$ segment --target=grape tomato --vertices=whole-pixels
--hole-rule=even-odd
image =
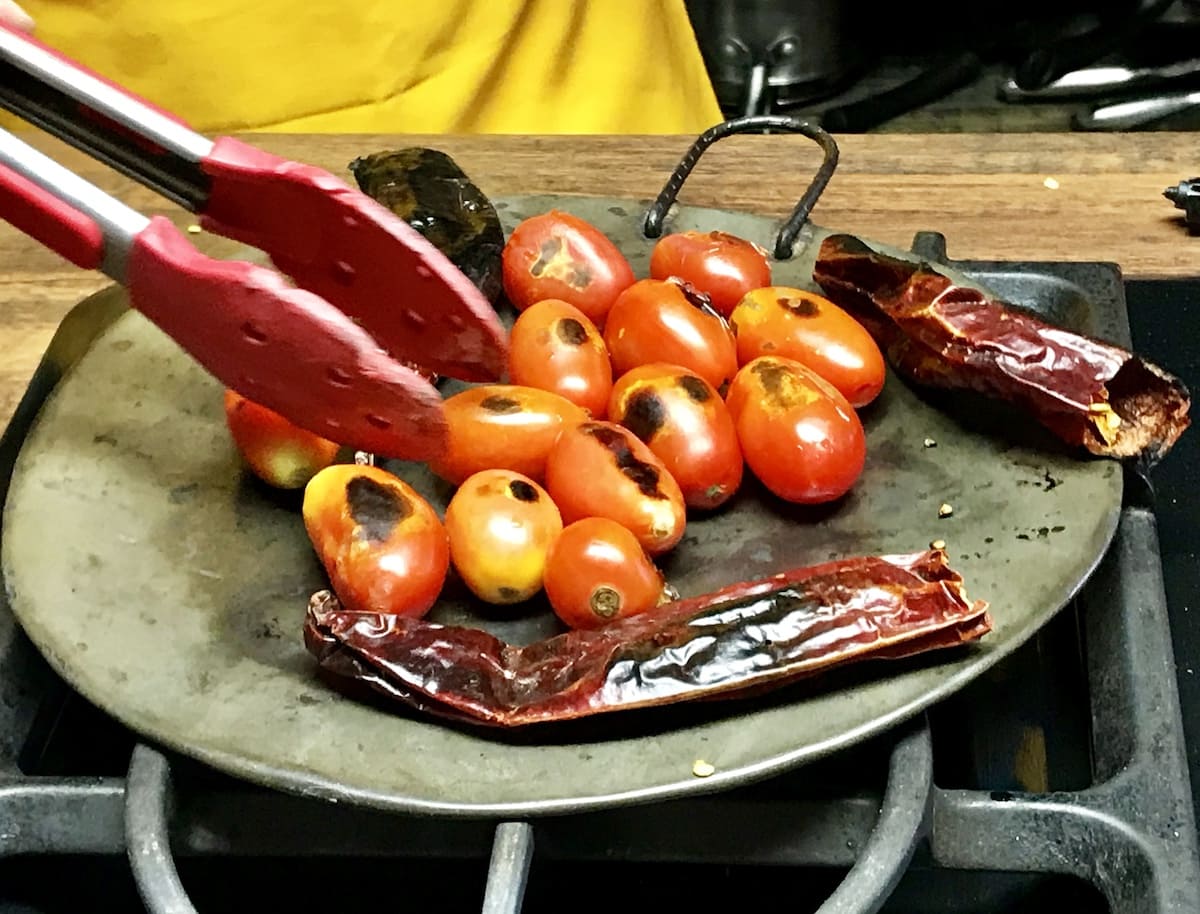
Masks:
[[[742,298],[751,290],[771,284],[771,268],[765,251],[751,242],[724,232],[691,230],[666,235],[657,242],[652,252],[650,264],[651,278],[663,280],[678,276],[709,296],[713,309],[727,317]]]

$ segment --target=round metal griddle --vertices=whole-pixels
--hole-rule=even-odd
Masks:
[[[908,660],[868,663],[757,699],[683,705],[509,733],[455,726],[341,694],[318,679],[300,638],[307,597],[326,583],[301,525],[298,494],[274,493],[247,475],[226,431],[219,385],[142,316],[128,311],[98,335],[44,403],[15,466],[4,514],[3,569],[10,602],[25,630],[61,676],[88,699],[151,740],[246,779],[283,789],[392,809],[471,815],[521,815],[565,812],[721,789],[767,776],[881,732],[960,687],[1024,642],[1074,594],[1103,554],[1115,529],[1123,485],[1117,462],[1080,458],[1007,421],[988,422],[984,411],[933,405],[892,375],[879,401],[863,411],[869,453],[862,479],[845,501],[814,510],[783,505],[750,480],[725,511],[691,521],[686,538],[664,566],[683,596],[838,556],[916,551],[944,538],[972,596],[990,600],[996,628],[975,647]],[[525,197],[496,200],[508,230],[526,215],[557,207],[587,218],[619,243],[639,275],[645,275],[653,242],[641,234],[643,204],[613,198]],[[554,618],[539,599],[515,610],[487,609],[451,581],[432,619],[481,625],[509,639],[525,641],[556,631]],[[776,222],[752,215],[677,206],[667,228],[722,229],[769,245]],[[811,287],[812,258],[824,232],[810,224],[799,234],[796,257],[774,265],[777,284]],[[442,508],[450,493],[417,465],[389,464]],[[707,779],[692,774],[699,758],[716,768]],[[114,289],[101,295],[109,306],[122,294]]]

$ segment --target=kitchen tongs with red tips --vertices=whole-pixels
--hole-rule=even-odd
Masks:
[[[83,269],[99,269],[127,288],[131,303],[225,385],[340,444],[388,456],[425,459],[442,450],[446,432],[439,392],[413,368],[470,381],[499,379],[506,361],[506,335],[495,311],[468,278],[418,232],[370,198],[323,170],[276,157],[232,138],[209,139],[24,34],[0,27],[0,105],[199,215],[205,229],[262,249],[282,274],[252,263],[211,259],[199,253],[168,219],[139,214],[9,133],[0,130],[0,216]]]

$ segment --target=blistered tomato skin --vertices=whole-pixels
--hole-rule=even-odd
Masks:
[[[302,511],[306,532],[331,582],[334,593],[348,610],[395,614],[415,618],[423,617],[437,600],[445,581],[450,562],[448,534],[433,508],[405,482],[381,468],[367,465],[337,464],[318,472],[305,487]]]
[[[807,366],[838,389],[854,407],[860,408],[874,400],[882,389],[886,375],[885,360],[877,345],[866,329],[848,313],[827,299],[809,291],[786,287],[769,287],[753,290],[734,309],[730,321],[736,336],[739,363],[743,365],[760,356],[770,355],[793,359]]]
[[[566,301],[547,299],[533,304],[517,316],[510,333],[508,372],[511,383],[551,391],[569,400],[588,412],[591,418],[604,419],[612,384],[612,369],[607,349],[597,328],[585,314]]]
[[[723,400],[711,384],[685,368],[662,363],[654,363],[633,369],[619,378],[613,390],[609,408],[610,419],[629,429],[661,460],[678,484],[689,509],[712,510],[724,504],[738,489],[742,481],[744,463],[733,420]]]
[[[865,432],[857,414],[847,400],[833,387],[801,363],[778,357],[759,357],[742,368],[731,385],[726,401],[735,424],[746,464],[768,490],[786,501],[803,504],[817,504],[832,501],[845,495],[860,477],[866,459]]]
[[[609,352],[614,373],[617,377],[639,366],[657,362],[673,364],[689,369],[721,391],[738,370],[736,340],[724,319],[713,311],[705,295],[684,281],[646,279],[638,282],[622,293],[613,306],[604,329],[604,340]]]
[[[674,547],[683,536],[686,522],[686,508],[681,490],[660,459],[629,430],[609,421],[589,421],[564,430],[547,457],[545,487],[560,510],[565,525],[589,517],[606,517],[631,530],[649,556],[661,555]]]
[[[556,540],[548,555],[544,583],[547,597],[555,614],[569,627],[577,629],[596,629],[617,619],[648,612],[666,600],[667,588],[662,574],[643,550],[633,534],[615,521],[599,517],[583,519],[567,526]]]
[[[727,318],[743,296],[754,289],[771,285],[771,267],[765,251],[749,241],[724,232],[685,231],[666,235],[656,243],[651,256],[650,266],[651,278],[663,280],[675,276],[688,282],[709,296],[713,308]]]
[[[559,299],[576,306],[596,324],[602,326],[609,309],[620,293],[633,284],[635,277],[627,260],[611,240],[585,220],[561,211],[552,211],[523,220],[512,232],[502,253],[502,276],[506,296],[519,312],[542,300]]]
[[[318,472],[333,463],[339,451],[339,445],[293,424],[283,416],[266,407],[249,400],[233,390],[227,388],[224,393],[224,411],[228,429],[236,447],[252,473],[267,484],[280,489],[300,489]]]
[[[543,479],[547,454],[563,428],[587,420],[587,414],[582,408],[552,392],[519,385],[492,384],[470,387],[446,399],[442,407],[448,426],[447,446],[441,455],[429,461],[430,469],[442,479],[457,485],[474,473],[488,469],[509,469],[523,474],[539,482]]]
[[[507,470],[485,470],[471,476],[459,487],[447,506],[445,520],[453,566],[472,593],[485,602],[502,605],[528,600],[542,589],[548,550],[563,528],[559,511],[544,489],[529,477]]]

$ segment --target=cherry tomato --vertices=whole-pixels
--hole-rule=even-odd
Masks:
[[[300,489],[318,472],[333,463],[339,450],[338,444],[296,426],[284,417],[270,409],[247,399],[232,389],[226,389],[224,395],[224,410],[228,428],[237,449],[254,475],[271,486],[283,489]]]
[[[651,255],[650,270],[651,278],[664,280],[674,276],[686,281],[709,296],[713,308],[727,318],[744,295],[754,289],[771,285],[771,268],[765,251],[751,242],[723,232],[686,231],[666,235],[657,242]]]
[[[661,362],[678,365],[693,371],[717,389],[722,389],[737,371],[736,339],[722,317],[712,311],[705,296],[683,281],[646,279],[636,283],[620,295],[610,311],[604,330],[604,340],[608,348],[615,375],[619,376],[640,365]]]
[[[507,470],[485,470],[470,476],[457,490],[447,506],[445,516],[452,564],[468,587],[480,599],[493,604],[511,604],[529,599],[541,590],[548,549],[563,528],[560,512],[544,489],[529,477]]]
[[[734,419],[745,462],[765,486],[777,496],[791,502],[811,504],[831,501],[844,495],[860,476],[865,460],[865,434],[857,413],[837,390],[800,362],[766,355],[750,362],[739,371],[730,387],[726,402]]]
[[[584,410],[557,394],[535,388],[517,385],[492,384],[470,387],[446,399],[443,408],[448,428],[447,445],[442,454],[428,461],[431,470],[442,479],[457,485],[474,473],[487,469],[510,469],[539,481],[543,478],[547,454],[563,427],[585,421],[588,417]]]
[[[553,210],[524,220],[513,231],[502,252],[502,274],[505,293],[516,309],[522,311],[538,301],[553,298],[563,300],[577,307],[597,325],[602,325],[608,311],[619,294],[636,280],[632,269],[624,256],[606,235],[586,221],[568,213]]]
[[[614,387],[608,411],[610,420],[626,427],[642,440],[663,463],[679,485],[688,508],[713,509],[727,501],[738,490],[743,474],[743,460],[733,420],[720,396],[711,384],[686,369],[662,363],[651,363],[631,370],[619,378]]]
[[[653,556],[669,551],[683,536],[686,520],[686,508],[679,486],[658,457],[629,430],[608,421],[588,421],[564,430],[546,460],[546,488],[557,505],[566,524],[587,517],[607,517],[623,525],[634,534],[645,551]]]
[[[319,471],[305,487],[302,511],[306,531],[340,601],[348,610],[396,614],[417,619],[425,615],[436,600],[444,584],[450,561],[448,534],[432,507],[406,483],[384,469],[367,465],[337,464]]]
[[[580,310],[562,300],[548,299],[532,304],[518,316],[510,332],[509,357],[509,379],[512,383],[551,391],[560,395],[586,410],[592,418],[604,418],[612,383],[612,370],[607,349],[597,328]]]
[[[884,357],[868,331],[848,313],[818,294],[788,287],[768,287],[751,291],[734,309],[730,320],[736,336],[739,362],[744,364],[762,355],[775,355],[796,360],[807,366],[839,390],[854,407],[861,407],[871,402],[882,390],[886,373]]]
[[[569,627],[577,629],[595,629],[619,618],[645,613],[666,600],[667,591],[663,576],[629,530],[609,518],[593,517],[579,520],[567,526],[552,545],[547,560],[544,584],[547,597],[555,614]]]

